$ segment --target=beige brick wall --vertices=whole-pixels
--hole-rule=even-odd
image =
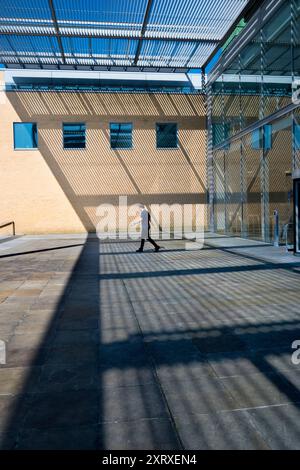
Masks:
[[[206,202],[206,166],[205,162],[206,146],[205,114],[204,101],[202,95],[132,94],[25,92],[0,92],[0,192],[0,221],[10,219],[15,220],[17,233],[64,233],[94,231],[97,224],[96,207],[103,203],[118,204],[119,195],[127,195],[129,204],[138,203],[197,204]],[[13,150],[13,123],[21,121],[38,122],[39,149],[30,151]],[[133,150],[110,150],[109,131],[109,122],[133,122]],[[62,122],[86,122],[86,150],[63,150]],[[179,149],[156,150],[155,123],[165,121],[178,123]]]

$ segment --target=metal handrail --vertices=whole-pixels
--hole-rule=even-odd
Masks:
[[[15,222],[13,221],[5,221],[7,222],[0,223],[0,228],[3,228],[8,226],[11,225],[13,226],[13,236],[15,236]]]

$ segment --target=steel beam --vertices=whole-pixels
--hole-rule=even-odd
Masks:
[[[53,23],[56,35],[55,33],[55,35],[57,39],[60,51],[62,58],[63,64],[65,64],[65,56],[60,33],[58,25],[57,20],[55,9],[53,4],[53,0],[48,0],[52,18]]]
[[[251,17],[254,12],[259,8],[260,8],[262,1],[260,0],[249,0],[247,4],[243,10],[229,29],[223,37],[220,42],[221,46],[224,44],[231,35],[235,29],[236,27],[243,18],[247,18]],[[203,69],[205,70],[205,69],[214,56],[217,51],[215,50],[214,50],[207,59],[203,65]]]
[[[153,70],[165,72],[170,72],[171,70],[175,73],[187,73],[189,69],[182,67],[171,67],[141,66],[119,65],[101,64],[103,65],[95,64],[70,64],[52,63],[48,63],[28,62],[24,63],[18,62],[18,57],[15,56],[16,62],[5,62],[4,57],[0,55],[0,59],[6,68],[11,69],[27,68],[28,66],[32,69],[53,70],[53,67],[57,68],[61,70],[76,70],[74,69],[82,70],[91,69],[97,71],[109,71],[107,70],[116,71],[130,71],[132,67],[134,71],[144,72],[146,68],[146,71],[153,72]]]
[[[138,43],[134,60],[134,65],[137,65],[137,63],[139,59],[140,54],[144,36],[145,36],[146,28],[147,30],[148,21],[153,3],[153,0],[148,0],[147,3],[144,17],[140,35],[140,39],[139,39]]]

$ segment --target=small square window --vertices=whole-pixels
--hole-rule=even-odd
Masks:
[[[64,149],[84,149],[86,146],[86,127],[84,123],[63,123],[63,143]]]
[[[35,149],[38,147],[37,130],[37,123],[30,123],[13,123],[14,135],[14,149]]]
[[[178,146],[177,131],[177,124],[175,123],[157,123],[156,126],[156,136],[157,148],[177,148]]]
[[[112,149],[128,149],[132,148],[132,123],[110,123],[110,144]]]

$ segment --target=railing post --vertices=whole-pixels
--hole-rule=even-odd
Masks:
[[[273,215],[274,213],[274,245],[275,247],[279,247],[279,214],[277,209],[275,209]]]

